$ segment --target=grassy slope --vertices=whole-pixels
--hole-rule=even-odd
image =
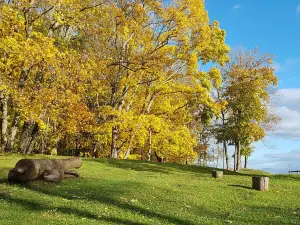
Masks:
[[[261,192],[250,189],[251,183],[251,173],[257,174],[260,172],[248,171],[243,174],[228,172],[223,179],[217,179],[211,178],[211,168],[201,168],[193,166],[170,164],[160,164],[137,161],[132,161],[97,159],[85,159],[80,172],[83,178],[65,180],[58,184],[48,184],[41,182],[35,182],[26,186],[5,184],[7,173],[21,157],[16,155],[12,156],[2,156],[0,158],[0,224],[149,224],[175,224],[179,225],[204,224],[300,224],[300,207],[299,203],[300,197],[300,176],[270,176],[270,192]]]

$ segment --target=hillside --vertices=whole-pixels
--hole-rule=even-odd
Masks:
[[[83,166],[79,171],[83,175],[81,179],[65,180],[58,184],[50,184],[39,182],[35,182],[25,186],[7,184],[6,179],[7,173],[21,157],[17,155],[1,155],[0,160],[0,224],[124,224],[131,225],[154,224],[175,224],[179,225],[210,224],[299,224],[300,218],[299,198],[300,176],[295,175],[289,176],[270,176],[270,192],[262,192],[251,190],[251,176],[262,172],[249,170],[243,173],[225,172],[225,177],[221,179],[211,178],[211,168],[172,164],[161,164],[138,161],[131,161],[104,159],[84,159]],[[32,156],[40,158],[44,156]]]

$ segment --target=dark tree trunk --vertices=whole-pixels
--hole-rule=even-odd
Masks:
[[[5,90],[1,90],[3,91],[0,91],[0,106],[1,110],[0,114],[1,126],[1,151],[4,151],[7,143],[7,137],[8,119],[8,96]]]
[[[234,171],[238,170],[237,169],[236,165],[237,163],[236,164],[237,154],[237,148],[235,144],[234,158]]]
[[[164,157],[160,157],[155,150],[155,155],[157,159],[158,162],[163,163],[164,163]]]
[[[116,126],[115,125],[112,129],[112,136],[111,149],[111,153],[110,157],[116,159],[118,158],[118,150],[117,146],[118,132],[118,127]]]
[[[248,167],[248,156],[244,156],[244,168],[247,169]]]
[[[21,134],[20,141],[19,151],[24,154],[31,154],[32,151],[38,134],[39,128],[37,123],[33,122],[24,122],[24,123]]]
[[[80,156],[80,148],[79,137],[76,137],[76,139],[75,143],[76,141],[75,146],[75,156]]]
[[[223,141],[224,152],[225,156],[226,164],[226,168],[228,171],[229,167],[229,161],[228,154],[227,145],[226,141]]]
[[[240,147],[240,143],[238,140],[237,145],[237,157],[236,161],[237,165],[236,167],[236,171],[239,171],[241,167],[241,154]]]

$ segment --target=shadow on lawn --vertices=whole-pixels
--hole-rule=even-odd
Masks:
[[[58,188],[53,186],[51,184],[33,185],[26,188],[44,194],[71,200],[78,199],[83,199],[87,201],[95,202],[113,207],[119,208],[121,210],[137,215],[151,219],[158,219],[163,223],[167,221],[168,223],[180,225],[194,225],[195,223],[187,219],[187,220],[172,215],[168,215],[168,212],[162,212],[149,209],[149,205],[145,202],[144,204],[132,202],[130,199],[126,200],[122,200],[121,196],[126,196],[134,193],[134,195],[139,196],[139,189],[142,193],[143,188],[146,188],[145,185],[137,182],[122,181],[106,184],[108,183],[103,184],[98,180],[87,180],[82,178],[80,182],[74,180],[65,183]],[[80,217],[86,217],[99,220],[114,222],[118,224],[145,224],[143,223],[138,223],[134,221],[120,219],[112,217],[98,216],[89,211],[84,211],[78,208],[62,207],[56,207],[61,213],[73,213]],[[26,200],[14,199],[9,198],[8,201],[14,201],[15,203],[23,205],[32,204],[32,209],[35,210],[39,209],[40,207],[37,203]],[[204,210],[196,212],[200,215],[206,216],[209,215],[214,216],[217,214]],[[162,195],[160,201],[165,201],[168,203],[169,199],[163,199],[166,197]],[[175,215],[176,211],[174,211]]]
[[[184,218],[180,218],[177,214],[180,209],[179,205],[179,201],[173,209],[168,209],[168,205],[164,208],[151,205],[145,199],[140,202],[134,202],[130,201],[130,196],[134,193],[135,196],[139,196],[146,189],[151,187],[138,182],[126,181],[116,181],[108,183],[95,179],[87,179],[81,178],[80,180],[76,179],[62,182],[61,185],[38,182],[25,188],[39,193],[36,199],[25,199],[21,197],[0,192],[0,199],[7,202],[17,204],[31,211],[50,211],[54,210],[63,214],[73,214],[80,218],[83,217],[100,222],[109,222],[117,224],[130,225],[143,225],[148,224],[148,219],[152,219],[152,222],[158,222],[162,224],[189,225],[202,224],[201,218],[205,218],[205,221],[213,220],[211,221],[237,221],[248,224],[292,224],[299,219],[300,209],[295,209],[279,208],[268,206],[263,206],[265,202],[261,202],[262,205],[252,206],[248,206],[246,215],[241,218],[240,214],[232,213],[229,209],[222,212],[211,210],[200,205],[195,205],[189,208],[184,215]],[[111,208],[110,215],[104,214],[92,207],[88,209],[82,209],[84,201],[99,204],[103,204],[103,207]],[[80,200],[80,202],[72,202],[72,204],[67,205],[60,199],[53,205],[42,199],[40,193],[52,197],[58,197],[70,200]],[[160,203],[166,202],[170,204],[170,198],[164,195],[165,192],[159,191],[151,194],[154,196],[160,194]],[[133,218],[125,217],[125,212],[134,214]],[[250,188],[242,185],[229,185],[241,188]],[[145,220],[145,222],[134,221],[136,217]],[[126,196],[129,200],[122,200],[121,196]],[[255,219],[251,213],[257,213]],[[297,214],[292,214],[297,210]],[[289,214],[289,218],[285,217]]]
[[[228,185],[228,186],[241,188],[248,189],[253,189],[251,187],[242,185]]]
[[[57,207],[54,209],[58,212],[66,214],[70,214],[71,213],[76,215],[79,217],[83,217],[96,220],[108,222],[113,222],[117,224],[132,225],[144,225],[144,223],[134,222],[129,220],[116,218],[107,216],[100,215],[102,216],[100,217],[88,211],[84,210],[80,210],[75,208],[67,207]],[[26,200],[17,198],[13,198],[8,195],[7,195],[0,193],[0,199],[2,199],[7,202],[17,204],[22,206],[27,209],[29,209],[33,211],[41,211],[52,210],[55,208],[30,200]]]
[[[204,175],[211,175],[213,170],[217,170],[222,171],[224,175],[228,175],[249,176],[257,176],[257,174],[252,174],[236,172],[228,170],[216,168],[209,167],[205,167],[193,165],[189,165],[173,163],[160,163],[144,161],[134,160],[126,160],[104,159],[89,159],[86,161],[91,161],[101,163],[111,167],[125,169],[129,169],[137,171],[143,171],[156,173],[171,174],[175,172],[184,172],[196,174],[198,176],[203,174]]]

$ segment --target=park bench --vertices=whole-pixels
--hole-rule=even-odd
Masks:
[[[300,172],[300,170],[295,170],[297,171],[289,171],[289,174],[294,173],[295,173],[299,174]]]

